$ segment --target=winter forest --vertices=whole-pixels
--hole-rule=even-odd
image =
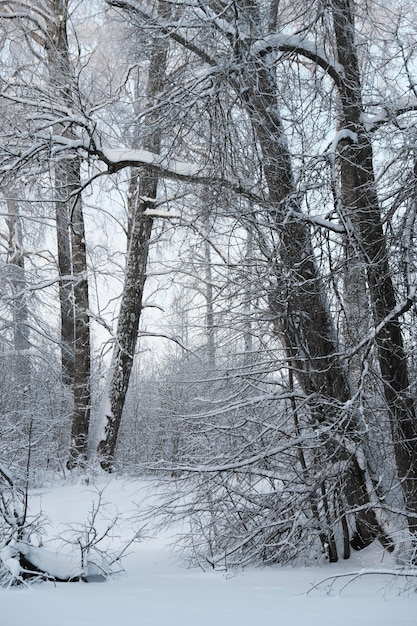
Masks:
[[[182,522],[178,546],[191,564],[219,568],[315,562],[319,554],[334,564],[376,543],[401,566],[413,567],[417,557],[417,8],[410,0],[0,0],[0,584],[20,580],[23,570],[45,571],[31,546],[36,523],[28,516],[29,491],[47,480],[94,480],[95,476],[138,476],[157,481],[162,495],[156,507],[160,525]]]

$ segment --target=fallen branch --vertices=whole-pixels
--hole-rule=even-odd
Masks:
[[[401,568],[397,569],[393,568],[375,569],[371,569],[363,568],[359,570],[331,575],[325,578],[311,587],[307,592],[306,595],[308,595],[315,590],[320,589],[327,585],[326,595],[330,595],[337,581],[339,580],[348,578],[348,581],[343,585],[339,591],[339,595],[350,585],[360,578],[366,576],[376,576],[380,575],[385,576],[412,578],[417,579],[417,568],[410,567],[406,568]]]

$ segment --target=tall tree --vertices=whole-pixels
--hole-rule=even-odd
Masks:
[[[55,181],[58,243],[62,246],[59,255],[61,278],[61,285],[60,289],[64,372],[65,378],[72,379],[74,399],[69,456],[67,465],[70,469],[86,461],[91,402],[90,385],[90,331],[87,258],[86,257],[86,238],[81,197],[81,162],[78,156],[56,160],[54,165]],[[77,96],[75,69],[71,62],[68,39],[69,19],[69,0],[51,0],[47,8],[50,12],[47,35],[44,44],[47,54],[50,85],[64,106],[70,109],[74,106]],[[63,274],[68,268],[68,227],[71,247],[71,269],[70,280],[73,284],[73,301],[67,278]],[[57,131],[70,140],[76,140],[76,134],[72,124],[64,124]],[[70,348],[71,330],[74,346]],[[71,372],[73,352],[73,369]]]
[[[414,402],[410,389],[410,380],[399,317],[412,307],[414,294],[409,294],[405,302],[398,306],[390,269],[385,234],[383,230],[375,177],[372,143],[364,124],[365,114],[362,98],[361,76],[355,35],[354,4],[349,0],[332,0],[332,11],[337,59],[343,70],[343,78],[340,83],[339,90],[343,118],[342,125],[346,135],[339,147],[341,190],[341,203],[355,229],[366,271],[375,327],[377,329],[376,344],[387,407],[390,417],[398,473],[402,486],[411,531],[417,531],[417,421]]]
[[[31,372],[29,356],[31,345],[29,335],[29,314],[27,300],[23,236],[19,204],[21,200],[17,184],[8,183],[4,181],[2,186],[7,208],[8,244],[8,252],[7,265],[9,269],[7,278],[11,286],[12,312],[13,317],[14,371],[14,376],[18,398],[23,398],[29,390],[31,379]],[[23,410],[22,405],[17,410]]]
[[[58,256],[60,279],[59,286],[61,321],[62,380],[72,387],[74,400],[68,468],[86,461],[91,400],[90,395],[90,328],[88,312],[88,284],[84,221],[81,200],[81,162],[78,155],[57,155],[52,160],[56,209]],[[2,1],[0,7],[5,18],[20,23],[31,54],[45,65],[47,83],[40,90],[55,132],[62,135],[69,142],[76,140],[75,126],[69,114],[69,121],[61,121],[69,111],[78,108],[78,92],[77,81],[69,47],[69,0],[40,0],[29,7],[28,3],[18,0],[10,2]],[[26,96],[27,86],[23,86],[22,91]],[[54,115],[55,109],[62,113]]]
[[[356,531],[351,544],[358,548],[369,544],[375,537],[383,535],[371,505],[366,474],[355,453],[349,452],[342,440],[348,436],[355,451],[361,450],[361,418],[355,410],[345,410],[351,399],[351,389],[345,365],[340,357],[340,349],[324,286],[315,258],[309,226],[303,214],[293,171],[292,157],[280,113],[278,97],[279,91],[275,69],[266,50],[253,44],[258,40],[262,41],[265,25],[262,3],[241,1],[230,5],[214,3],[197,3],[193,10],[193,16],[200,17],[202,39],[195,36],[198,31],[192,16],[184,14],[184,5],[177,6],[181,18],[176,26],[174,21],[159,21],[160,31],[170,36],[173,42],[206,66],[206,71],[221,76],[235,94],[252,125],[261,154],[261,172],[267,188],[266,202],[269,208],[270,226],[276,235],[270,257],[270,267],[273,285],[269,289],[269,300],[277,331],[282,337],[294,371],[311,407],[312,418],[319,430],[326,425],[332,427],[332,441],[323,440],[323,444],[333,450],[331,457],[335,460],[346,460],[348,465],[344,478],[343,490],[349,506],[356,508]],[[155,17],[142,2],[109,1],[111,5],[124,8],[140,18],[143,24],[155,25]],[[272,3],[267,20],[270,30],[276,27],[277,3]],[[204,36],[207,22],[213,26],[213,44]],[[187,27],[187,19],[194,22],[192,39],[188,38]],[[229,71],[223,70],[225,61]]]
[[[75,371],[75,323],[73,270],[71,240],[71,235],[76,244],[75,230],[71,228],[73,198],[71,194],[79,192],[79,161],[76,157],[72,159],[55,159],[53,165],[57,239],[58,264],[60,275],[59,289],[61,320],[61,338],[62,378],[64,383],[72,387],[74,385]],[[52,0],[44,7],[50,12],[45,24],[46,30],[45,35],[40,41],[47,55],[47,66],[51,87],[65,105],[72,106],[73,69],[70,64],[68,42],[68,1]],[[56,126],[56,132],[63,132],[69,139],[74,138],[73,129],[67,125],[61,125]]]
[[[142,309],[143,294],[146,278],[147,262],[154,218],[147,214],[148,209],[154,209],[157,195],[158,179],[157,173],[146,167],[141,170],[132,169],[128,197],[129,222],[128,227],[128,247],[125,270],[125,275],[111,364],[109,383],[103,394],[102,413],[99,417],[99,438],[97,450],[101,465],[106,471],[112,471],[114,463],[114,455],[134,358]],[[164,87],[168,48],[166,41],[162,38],[156,38],[151,51],[147,73],[146,99],[147,105],[153,112],[146,115],[145,122],[148,128],[143,143],[143,148],[154,154],[159,154],[162,140],[162,134],[158,122],[158,102]],[[158,2],[158,13],[166,16],[169,9],[168,3]],[[136,115],[140,113],[136,108]]]

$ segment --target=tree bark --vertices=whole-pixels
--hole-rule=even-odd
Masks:
[[[72,469],[77,465],[84,465],[87,459],[87,450],[91,403],[90,392],[90,327],[88,313],[89,299],[84,221],[80,191],[81,187],[80,160],[77,155],[56,161],[54,169],[56,201],[58,256],[61,278],[60,291],[63,381],[72,384],[74,404],[71,428],[71,438],[67,468]],[[73,105],[74,80],[68,41],[68,0],[51,0],[51,18],[49,22],[49,39],[45,41],[51,86],[70,109]],[[71,125],[59,130],[70,139],[75,139],[75,134]]]
[[[72,209],[70,196],[79,183],[79,174],[68,159],[56,160],[53,164],[57,242],[58,266],[60,276],[59,291],[61,326],[61,348],[62,382],[73,388],[75,372],[75,324],[74,293],[72,275],[72,256],[70,226]],[[47,56],[49,75],[52,90],[59,94],[67,105],[71,106],[71,88],[72,80],[67,35],[67,0],[50,0],[51,15],[46,27],[49,37],[44,42]],[[71,138],[73,134],[69,128],[60,130]]]
[[[373,154],[371,141],[362,122],[363,107],[362,103],[360,71],[356,46],[353,8],[350,0],[332,0],[332,11],[338,62],[344,67],[344,77],[340,94],[343,116],[343,127],[352,132],[352,140],[344,140],[340,148],[341,199],[342,205],[353,225],[362,249],[375,327],[386,321],[376,339],[377,352],[387,408],[389,414],[399,479],[402,485],[406,507],[411,514],[408,518],[410,530],[416,532],[417,526],[417,492],[417,425],[414,401],[411,395],[407,360],[398,316],[387,320],[397,303],[389,265],[385,235],[383,229],[373,168]]]
[[[274,68],[261,60],[245,64],[239,59],[244,68],[235,83],[235,89],[241,96],[245,107],[253,123],[262,151],[265,178],[268,185],[272,224],[280,237],[280,243],[271,262],[277,285],[270,293],[270,306],[275,319],[275,327],[282,337],[299,382],[310,403],[312,417],[318,426],[332,425],[332,441],[324,440],[332,459],[349,463],[343,482],[344,498],[351,508],[357,511],[354,515],[356,528],[350,544],[356,549],[366,548],[377,536],[387,543],[370,502],[365,471],[360,465],[356,453],[347,449],[342,441],[345,437],[350,440],[352,450],[360,451],[362,426],[358,414],[354,411],[345,412],[344,407],[351,398],[351,389],[345,365],[342,361],[336,333],[326,298],[325,291],[314,256],[309,228],[305,220],[296,216],[301,214],[301,208],[296,200],[296,189],[293,179],[291,158],[278,109],[277,90]]]
[[[18,396],[23,400],[29,390],[31,379],[31,370],[29,358],[30,345],[28,320],[29,316],[27,301],[23,243],[22,227],[20,222],[19,199],[15,196],[18,192],[16,187],[3,181],[3,191],[7,208],[7,216],[6,221],[8,229],[8,250],[7,265],[9,270],[8,275],[12,289],[12,295],[14,359],[14,375]],[[19,410],[23,409],[20,405]]]
[[[158,176],[154,171],[144,168],[141,172],[133,171],[129,191],[129,208],[128,251],[126,262],[125,277],[111,365],[111,377],[103,404],[103,414],[98,417],[101,422],[97,452],[102,468],[111,472],[114,465],[114,456],[133,363],[143,305],[142,304],[153,219],[146,213],[147,209],[154,209],[158,183]],[[154,104],[163,87],[166,68],[168,46],[166,41],[157,41],[152,51],[148,69],[147,98],[150,104]],[[143,143],[144,148],[158,155],[161,145],[161,133],[156,113],[147,116],[148,136]],[[158,2],[159,12],[168,10],[165,2]]]
[[[73,386],[74,404],[71,431],[71,443],[67,465],[70,470],[77,465],[84,465],[87,459],[87,452],[91,404],[90,381],[91,370],[90,355],[90,319],[88,314],[89,300],[86,246],[84,223],[81,199],[78,193],[80,183],[79,179],[80,167],[79,159],[75,159],[68,167],[72,167],[74,191],[77,190],[77,195],[72,207],[71,220],[72,268],[74,287],[74,381]]]
[[[99,418],[104,420],[104,429],[100,434],[100,439],[97,447],[97,451],[102,468],[108,471],[112,471],[114,463],[114,455],[135,352],[142,309],[143,292],[146,279],[146,271],[153,220],[145,214],[147,208],[155,206],[152,202],[140,200],[140,196],[155,199],[157,187],[157,177],[149,171],[146,177],[143,173],[138,180],[134,174],[131,185],[135,187],[134,192],[130,197],[130,201],[134,206],[133,217],[130,232],[128,255],[127,254],[124,285],[118,320],[115,343],[112,356],[111,369],[111,379],[108,388],[105,392],[107,396],[104,406],[105,414]]]
[[[74,381],[74,342],[75,338],[74,301],[72,274],[72,257],[69,225],[70,219],[68,209],[68,202],[64,199],[67,193],[67,185],[65,174],[58,162],[54,165],[55,191],[55,212],[58,262],[58,268],[60,277],[59,288],[59,293],[61,328],[61,356],[62,382],[72,388]]]

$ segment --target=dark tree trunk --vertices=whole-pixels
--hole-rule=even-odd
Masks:
[[[58,268],[60,277],[59,288],[60,315],[61,321],[61,351],[62,381],[65,385],[72,386],[74,382],[74,332],[75,328],[74,313],[74,299],[72,275],[72,258],[69,225],[70,219],[68,209],[68,202],[64,199],[67,192],[67,184],[64,169],[57,163],[55,167],[55,190],[56,196],[55,203],[58,261]]]
[[[84,223],[81,200],[77,195],[72,207],[71,220],[72,266],[74,286],[74,334],[75,338],[74,345],[74,404],[71,431],[71,442],[69,459],[67,464],[70,469],[78,464],[84,464],[87,459],[87,452],[91,402],[90,385],[90,321],[88,313],[89,303],[87,263]],[[79,178],[80,164],[77,158],[71,163],[73,170],[73,182],[79,187]]]
[[[114,454],[133,363],[137,340],[142,307],[143,292],[146,279],[146,270],[153,220],[145,214],[147,207],[154,207],[153,203],[146,202],[140,200],[140,195],[149,198],[156,198],[157,178],[152,172],[145,177],[143,173],[138,180],[135,175],[131,183],[136,187],[134,193],[130,195],[131,201],[134,205],[133,218],[131,224],[124,285],[112,358],[110,383],[106,394],[105,415],[99,417],[105,420],[104,427],[97,449],[101,465],[106,471],[112,471]],[[136,186],[140,181],[140,189]]]
[[[398,316],[388,320],[397,305],[389,264],[374,176],[372,145],[361,120],[363,109],[362,105],[360,73],[356,46],[353,11],[349,0],[332,0],[332,9],[338,61],[344,68],[344,79],[340,94],[343,116],[343,127],[352,132],[352,140],[346,140],[339,146],[342,205],[354,226],[361,248],[367,274],[367,279],[375,327],[386,321],[376,340],[377,350],[387,407],[389,413],[399,479],[402,485],[406,507],[411,514],[417,514],[417,424],[414,402],[411,396],[407,361]],[[417,531],[417,518],[408,516],[410,530]]]
[[[74,313],[74,295],[72,275],[72,256],[70,230],[70,222],[71,204],[69,198],[70,194],[74,188],[74,182],[71,178],[67,160],[58,160],[53,164],[54,178],[55,204],[58,262],[58,268],[60,276],[59,291],[61,326],[61,348],[62,382],[66,385],[72,387],[74,383],[75,368],[74,361],[75,324]],[[48,67],[52,90],[61,95],[66,103],[71,104],[71,78],[66,27],[67,19],[67,0],[51,0],[51,18],[48,24],[49,39],[44,42],[48,58]],[[59,132],[65,132],[64,128],[59,128]]]
[[[55,182],[58,250],[58,258],[61,277],[60,291],[63,381],[73,385],[73,412],[71,430],[71,439],[67,467],[71,469],[86,462],[91,400],[90,395],[90,329],[88,313],[89,300],[84,220],[80,192],[81,187],[80,160],[77,156],[67,157],[55,162]],[[69,108],[73,107],[73,70],[70,58],[68,39],[68,0],[51,0],[51,18],[48,22],[49,38],[45,43],[51,86]],[[70,139],[75,139],[75,134],[70,125],[58,130]]]
[[[244,104],[254,125],[263,156],[265,178],[268,185],[272,224],[281,239],[271,263],[277,286],[270,292],[270,306],[275,319],[275,327],[282,337],[299,382],[310,403],[312,418],[319,428],[324,425],[332,425],[331,441],[324,438],[323,443],[327,448],[332,459],[349,463],[342,484],[344,499],[355,512],[356,530],[351,541],[352,547],[359,549],[368,545],[377,537],[383,534],[370,503],[365,473],[359,464],[354,452],[348,451],[342,440],[346,437],[350,440],[352,449],[360,449],[362,428],[356,411],[345,412],[344,406],[352,398],[346,367],[341,360],[337,337],[326,299],[325,291],[314,256],[309,227],[300,215],[301,208],[296,201],[296,188],[293,180],[291,159],[278,110],[274,70],[260,61],[246,67],[249,76],[242,74],[236,86],[244,99]]]

